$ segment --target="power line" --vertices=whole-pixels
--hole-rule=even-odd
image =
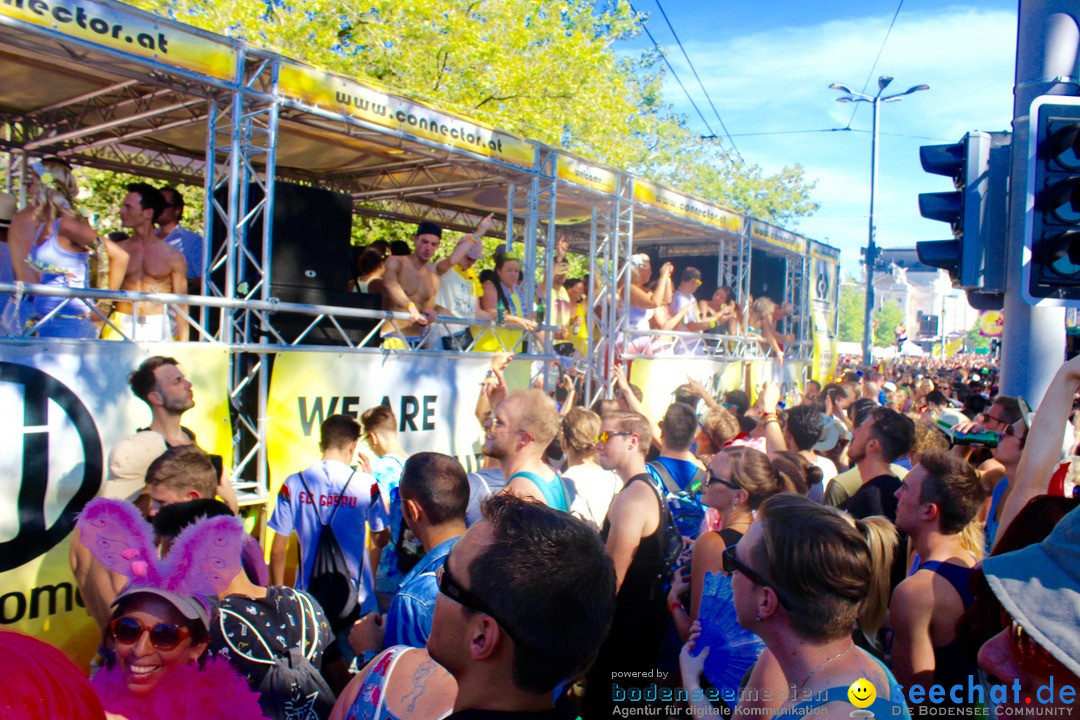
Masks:
[[[658,42],[651,33],[646,24],[642,23],[641,27],[660,53],[662,59],[697,114],[708,131],[710,137],[718,137],[715,133],[702,112],[690,94],[681,80]],[[632,11],[638,13],[631,2],[630,6]]]
[[[704,85],[668,17],[662,5],[660,0],[654,0],[654,1],[685,59],[706,98],[724,133],[730,143],[735,154],[741,162],[744,162],[739,151],[734,142],[731,135],[716,108]]]
[[[885,46],[904,3],[904,0],[899,0],[899,3],[876,57],[861,91],[864,94],[873,76]],[[848,123],[849,128],[859,108],[860,103],[856,103]]]

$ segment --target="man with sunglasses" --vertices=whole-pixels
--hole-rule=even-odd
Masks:
[[[553,692],[558,685],[581,675],[591,663],[610,627],[615,605],[615,580],[613,568],[595,528],[570,515],[504,492],[487,498],[483,506],[483,518],[470,528],[450,551],[438,575],[439,589],[427,648],[432,658],[448,670],[457,682],[457,693],[449,720],[520,718],[555,720],[568,716],[554,705]]]
[[[908,535],[919,559],[916,569],[894,589],[890,606],[890,619],[894,633],[892,652],[892,669],[900,683],[907,687],[917,683],[924,687],[966,685],[968,678],[976,673],[976,668],[957,640],[957,622],[974,600],[968,580],[977,560],[966,548],[961,534],[982,507],[986,496],[975,469],[961,458],[942,452],[927,452],[906,476],[896,495],[898,502],[895,522],[898,530]],[[946,699],[946,705],[957,708],[963,704]]]
[[[666,592],[659,586],[666,570],[663,545],[667,523],[673,522],[656,482],[648,472],[645,460],[650,445],[651,425],[645,417],[635,412],[611,412],[603,417],[597,445],[598,461],[602,467],[617,472],[624,485],[610,506],[603,530],[607,551],[614,564],[618,592],[616,613],[612,629],[589,676],[582,716],[587,719],[613,716],[613,681],[623,687],[640,687],[650,681],[640,675],[656,669],[668,619]]]
[[[187,263],[187,271],[188,293],[200,295],[202,286],[204,243],[202,234],[180,226],[185,206],[183,196],[173,187],[167,186],[159,189],[165,201],[165,205],[157,220],[158,229],[157,234],[169,245],[182,253]]]

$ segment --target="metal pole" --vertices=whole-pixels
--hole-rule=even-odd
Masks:
[[[1023,396],[1033,407],[1040,402],[1051,380],[1065,358],[1064,308],[1028,306],[1021,297],[1024,226],[1027,179],[1028,118],[1031,102],[1041,94],[1076,95],[1076,85],[1063,81],[1075,77],[1079,39],[1075,0],[1021,0],[1020,7],[1015,81],[1011,179],[1007,290],[1004,302],[1004,321],[1001,350],[1001,393],[1010,396]]]
[[[868,236],[868,241],[865,261],[867,270],[866,285],[866,299],[864,311],[863,361],[865,365],[870,365],[872,361],[872,339],[871,316],[874,304],[874,290],[873,286],[874,270],[876,263],[876,247],[875,243],[876,225],[876,189],[877,181],[879,117],[880,91],[872,101],[873,112],[872,133],[870,202]]]

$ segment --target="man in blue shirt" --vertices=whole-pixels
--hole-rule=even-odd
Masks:
[[[470,494],[470,488],[466,472],[457,460],[449,456],[433,452],[423,452],[412,455],[406,462],[400,479],[399,488],[404,522],[420,541],[427,552],[405,578],[385,617],[372,613],[362,618],[354,625],[349,638],[350,645],[358,653],[376,651],[395,645],[425,646],[431,627],[438,586],[436,574],[453,546],[466,531],[465,516]]]

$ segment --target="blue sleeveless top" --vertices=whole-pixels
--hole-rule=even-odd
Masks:
[[[514,474],[508,479],[507,484],[517,477],[521,477],[531,481],[538,487],[547,505],[555,509],[565,512],[569,512],[570,503],[567,497],[566,490],[560,476],[556,473],[553,479],[547,480],[532,472],[522,471]]]
[[[876,718],[878,720],[911,720],[910,712],[902,693],[902,688],[887,667],[876,657],[866,654],[879,665],[889,680],[888,700],[878,693],[873,703],[865,709],[856,709],[857,715],[853,713],[854,717]],[[832,687],[814,694],[813,699],[805,701],[778,714],[773,716],[773,720],[805,720],[813,709],[831,702],[839,701],[850,704],[848,696],[850,685]]]

